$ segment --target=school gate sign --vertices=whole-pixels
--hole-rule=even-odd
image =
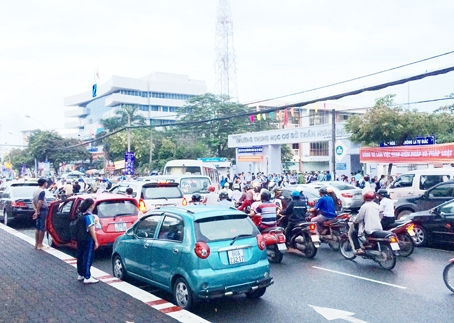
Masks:
[[[281,173],[282,169],[281,156],[281,150],[280,146],[283,144],[319,142],[322,141],[330,141],[332,136],[332,124],[324,124],[324,125],[285,129],[229,135],[228,138],[228,148],[236,148],[256,146],[263,146],[263,152],[259,153],[253,152],[251,157],[256,157],[263,156],[263,158],[255,158],[262,161],[253,162],[259,167],[255,171],[261,170],[267,173]],[[348,134],[344,129],[344,123],[336,123],[336,140],[348,138]],[[237,148],[236,158],[237,162],[242,162],[239,159]]]

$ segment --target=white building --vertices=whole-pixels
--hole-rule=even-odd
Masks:
[[[183,106],[187,100],[194,96],[204,94],[208,91],[205,81],[189,79],[187,75],[154,72],[142,78],[138,79],[119,76],[113,76],[105,83],[98,86],[96,97],[92,96],[92,90],[64,98],[64,104],[72,108],[65,112],[65,117],[72,119],[64,124],[66,129],[77,129],[82,137],[90,137],[102,130],[98,120],[113,116],[118,108],[122,105],[136,106],[144,117],[148,120],[148,124],[163,125],[175,122],[177,108]]]

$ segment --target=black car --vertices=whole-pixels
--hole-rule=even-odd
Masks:
[[[8,223],[10,224],[17,221],[22,220],[31,222],[34,211],[32,204],[33,193],[37,190],[38,186],[33,186],[23,185],[21,186],[9,186],[2,194],[0,200],[0,217],[5,225]],[[46,201],[49,203],[55,199],[53,195],[47,190],[45,190],[46,194]]]
[[[415,246],[424,246],[430,243],[441,243],[454,244],[454,200],[451,200],[429,210],[409,214],[402,217],[401,220],[412,220],[414,224],[414,230],[416,237]]]
[[[427,190],[423,195],[417,197],[413,197],[403,198],[398,200],[395,205],[395,214],[398,219],[405,215],[415,212],[431,209],[441,204],[454,198],[454,180],[450,180],[452,181],[443,182],[436,185]]]

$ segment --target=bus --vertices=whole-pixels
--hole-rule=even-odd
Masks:
[[[213,161],[215,162],[211,162],[217,169],[220,176],[222,176],[225,178],[228,176],[226,175],[230,175],[230,179],[232,179],[234,174],[233,169],[232,163],[229,161]]]
[[[173,160],[166,163],[163,174],[166,175],[180,176],[185,175],[201,175],[208,176],[211,180],[212,184],[218,189],[220,188],[219,183],[220,183],[218,171],[215,166],[209,163],[206,163],[200,160]]]

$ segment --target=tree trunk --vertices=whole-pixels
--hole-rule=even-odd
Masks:
[[[391,173],[393,165],[393,163],[389,163],[388,168],[388,174],[386,187],[387,186],[391,183]]]

